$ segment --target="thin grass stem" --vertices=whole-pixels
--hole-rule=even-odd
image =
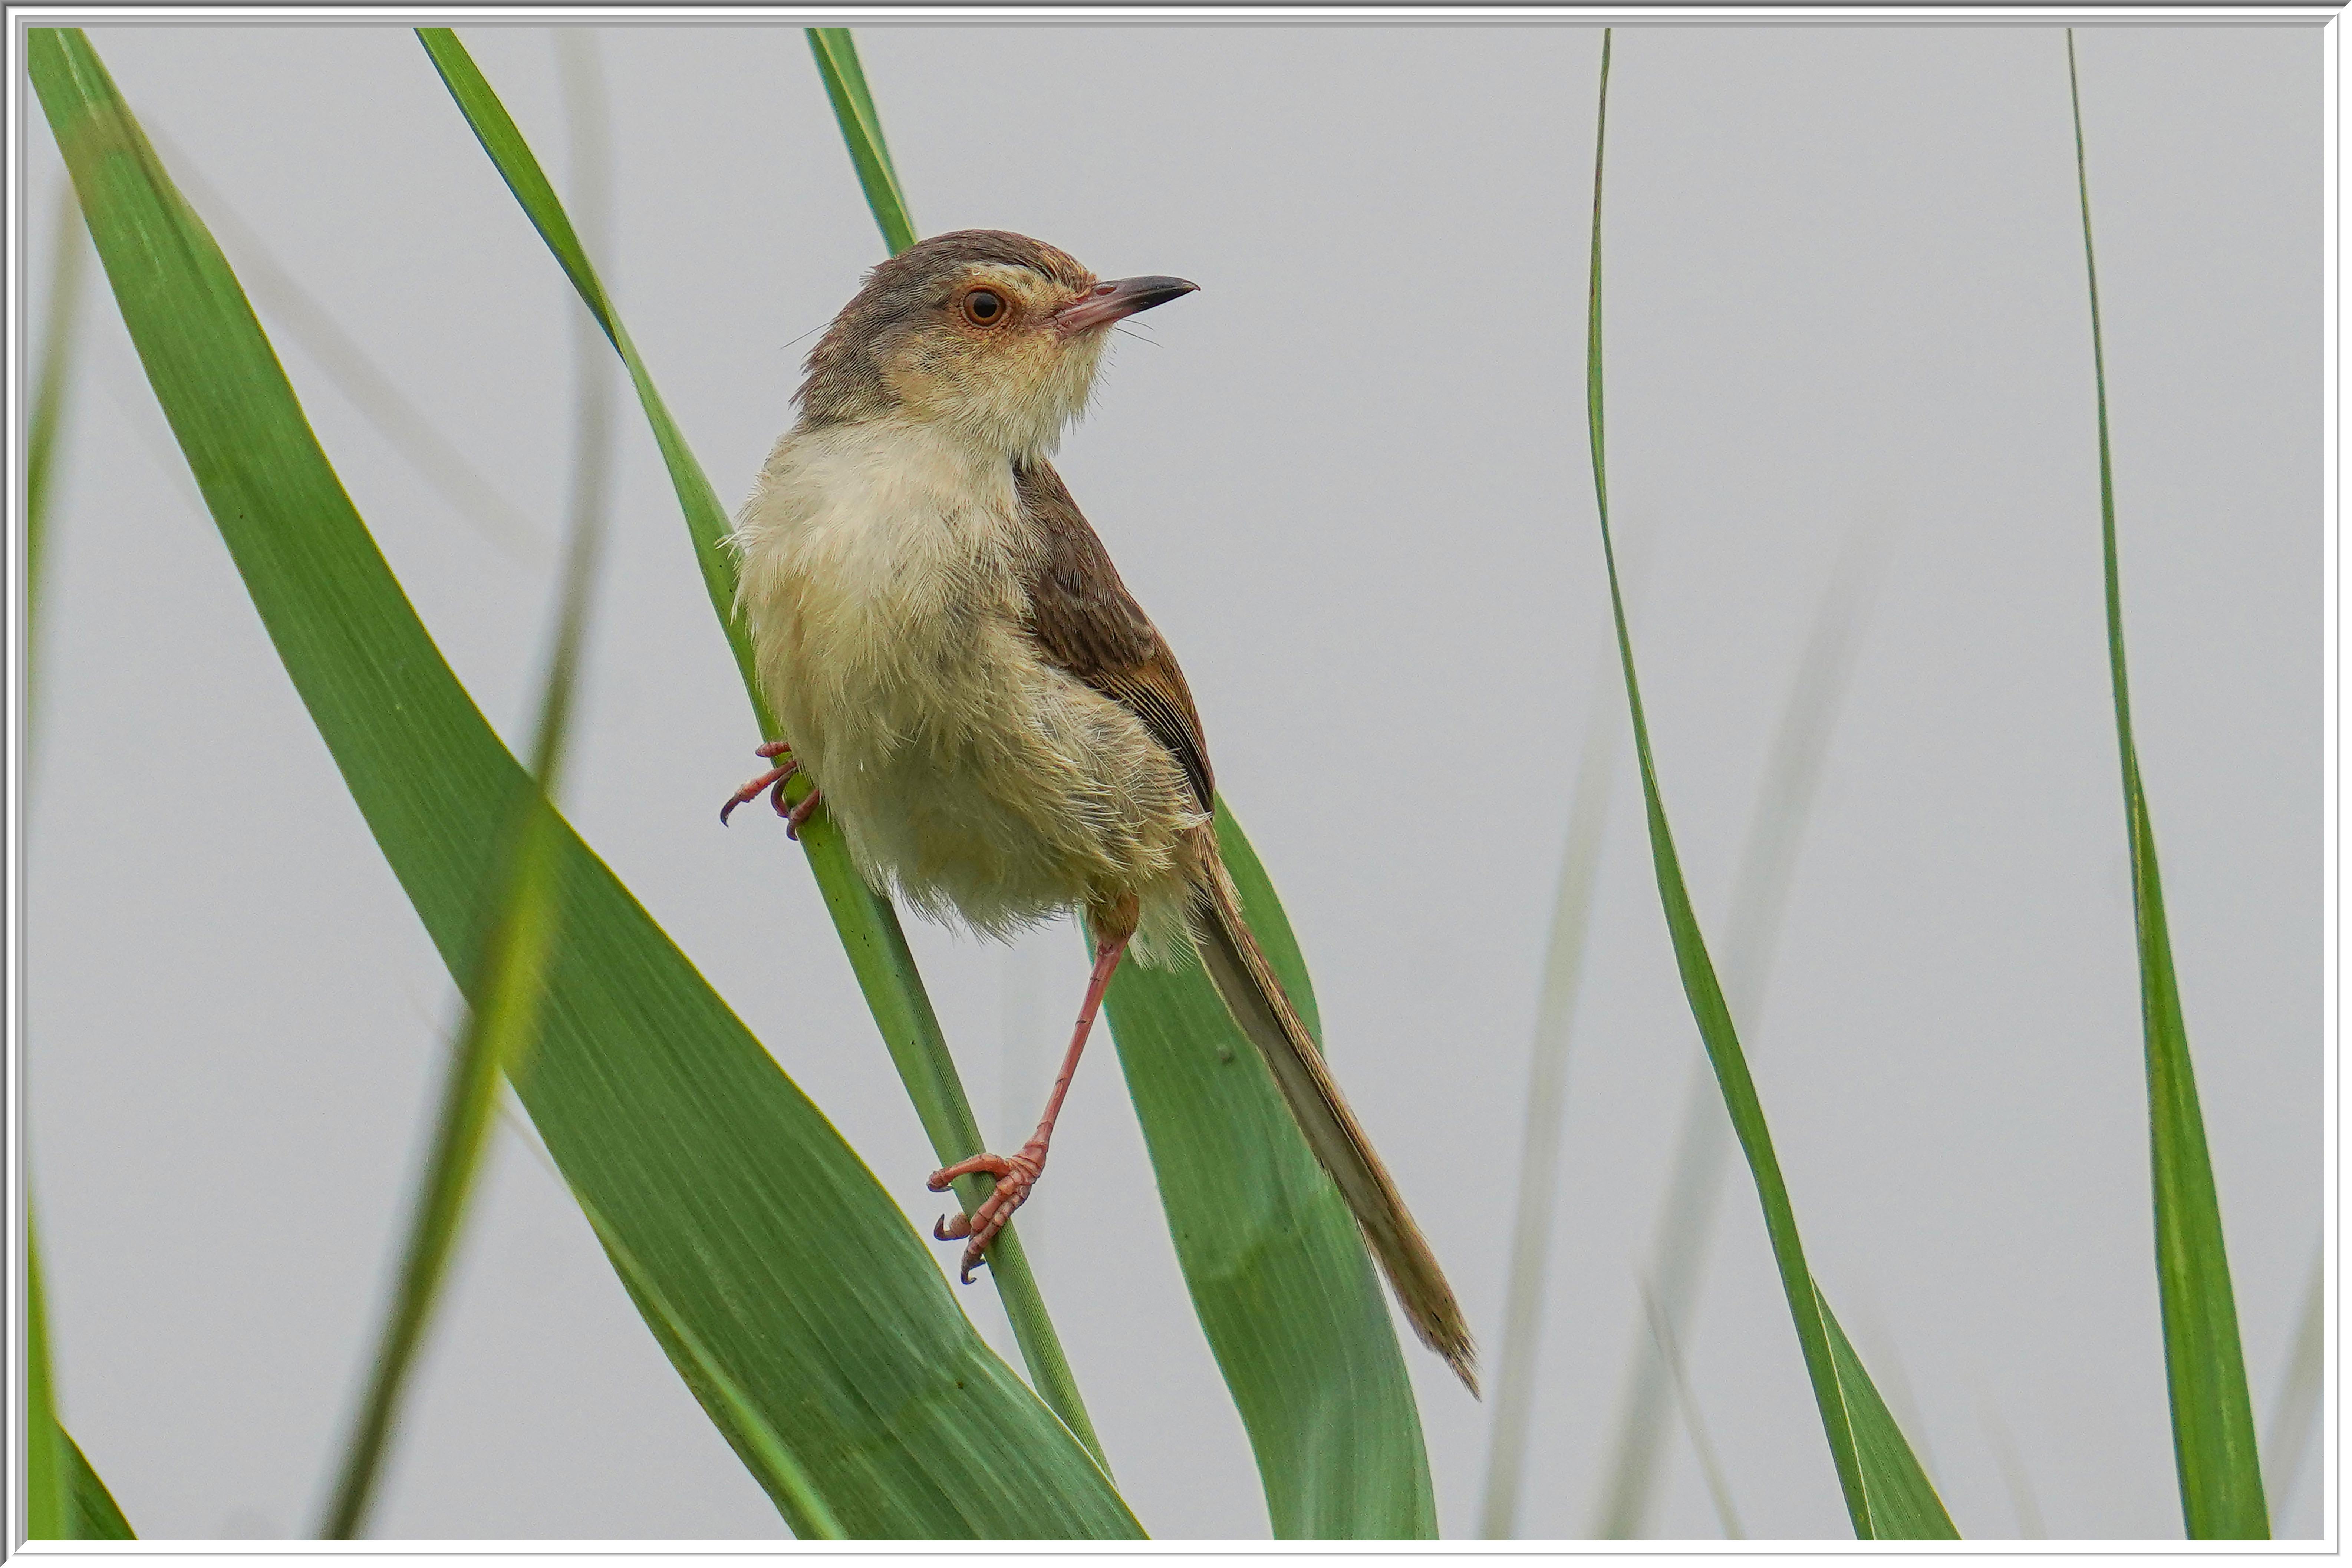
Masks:
[[[46,543],[56,497],[55,466],[68,414],[68,394],[77,357],[78,329],[87,246],[84,225],[70,179],[63,179],[58,202],[40,341],[26,444],[26,681],[28,695],[38,691],[33,678],[37,653],[38,609],[46,577]]]
[[[2066,45],[2096,392],[2101,526],[2108,652],[2137,939],[2149,1118],[2158,1273],[2177,1469],[2187,1531],[2191,1539],[2268,1539],[2270,1528],[2217,1194],[2174,968],[2151,818],[2136,750],[2126,658],[2104,340],[2074,34],[2068,28]]]
[[[1689,1437],[1721,1530],[1727,1540],[1746,1538],[1733,1500],[1727,1475],[1708,1432],[1674,1330],[1648,1281],[1642,1281],[1641,1292],[1645,1316],[1661,1363],[1668,1369],[1679,1413]]]
[[[1602,320],[1602,205],[1607,105],[1613,29],[1603,29],[1596,134],[1587,329],[1588,430],[1596,505],[1616,636],[1643,787],[1655,878],[1685,990],[1755,1182],[1766,1227],[1850,1517],[1858,1537],[1874,1539],[1953,1536],[1952,1523],[1812,1279],[1762,1108],[1690,899],[1665,813],[1638,682],[1610,516],[1606,477]]]
[[[1571,1026],[1580,989],[1601,852],[1622,728],[1598,682],[1581,740],[1538,1008],[1512,1239],[1506,1282],[1504,1326],[1494,1382],[1496,1398],[1480,1521],[1481,1538],[1497,1540],[1516,1537],[1529,1427],[1539,1385],[1536,1375],[1556,1201]],[[1613,659],[1613,646],[1603,645],[1602,657]]]

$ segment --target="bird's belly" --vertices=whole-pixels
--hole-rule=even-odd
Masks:
[[[1161,894],[1180,882],[1183,831],[1199,821],[1179,767],[1129,711],[1044,662],[1020,625],[987,606],[933,606],[931,613],[883,627],[836,604],[830,614],[800,617],[791,670],[779,672],[779,712],[793,744],[867,875],[928,914],[1001,935],[1079,904]]]

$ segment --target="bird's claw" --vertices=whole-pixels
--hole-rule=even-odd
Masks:
[[[967,1242],[960,1264],[959,1281],[969,1284],[972,1269],[985,1262],[984,1251],[1024,1200],[1043,1170],[1045,1149],[1033,1144],[1017,1155],[979,1155],[935,1172],[927,1179],[927,1187],[933,1192],[947,1191],[959,1177],[985,1174],[998,1178],[993,1191],[970,1215],[960,1213],[941,1217],[934,1225],[934,1238],[941,1241],[963,1239]]]
[[[800,770],[798,761],[791,757],[788,742],[773,741],[763,744],[755,750],[759,757],[771,759],[782,756],[786,759],[779,766],[757,777],[737,790],[719,810],[719,819],[723,826],[728,822],[733,810],[767,790],[775,812],[785,819],[787,837],[797,840],[800,831],[815,810],[820,794],[813,789],[798,805],[787,805],[784,788],[791,778]]]

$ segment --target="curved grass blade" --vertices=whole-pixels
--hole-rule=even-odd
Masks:
[[[1588,308],[1587,380],[1589,434],[1597,507],[1620,654],[1641,774],[1656,880],[1682,981],[1738,1140],[1753,1174],[1769,1233],[1850,1516],[1862,1539],[1957,1538],[1949,1518],[1814,1284],[1761,1107],[1687,892],[1662,800],[1637,679],[1609,518],[1603,405],[1601,205],[1607,98],[1613,30],[1604,29],[1599,94]]]
[[[1386,1301],[1348,1208],[1297,1132],[1258,1050],[1243,1035],[1199,968],[1174,973],[1122,965],[1105,1002],[1118,1051],[1159,1181],[1160,1194],[1196,1312],[1251,1438],[1276,1537],[1283,1539],[1434,1539],[1438,1526],[1420,1420]],[[1222,797],[1214,813],[1224,862],[1243,896],[1247,918],[1310,1032],[1322,1039],[1312,988],[1293,932],[1260,862]]]
[[[1437,1523],[1418,1413],[1385,1301],[1352,1219],[1306,1145],[1265,1069],[1228,1071],[1234,1062],[1257,1058],[1202,970],[1168,975],[1124,966],[1108,989],[1105,1010],[1156,1172],[1177,1174],[1158,1184],[1190,1295],[1251,1438],[1276,1538],[1434,1538]],[[893,255],[916,241],[848,29],[810,29],[811,43],[884,241]],[[1222,797],[1216,806],[1219,837],[1252,925],[1310,1028],[1320,1033],[1305,966],[1273,886]]]
[[[2094,350],[2107,641],[2136,915],[2149,1112],[2158,1269],[2176,1459],[2187,1531],[2191,1539],[2268,1539],[2270,1528],[2218,1202],[2172,959],[2153,831],[2133,736],[2123,628],[2112,465],[2096,271],[2074,33],[2069,27],[2066,41]]]
[[[730,529],[727,515],[638,356],[560,201],[514,122],[451,30],[419,27],[418,37],[486,152],[623,360],[656,438],[688,525],[710,601],[729,640],[763,739],[782,734],[759,686],[748,631],[732,613],[737,567],[723,543]],[[891,904],[873,892],[856,871],[837,828],[821,812],[803,831],[801,842],[866,998],[939,1159],[950,1165],[983,1150],[980,1130]],[[1107,1462],[1017,1236],[1008,1225],[989,1249],[990,1269],[1036,1391],[1102,1464]],[[992,1184],[976,1176],[957,1186],[967,1209],[977,1207]],[[793,779],[792,800],[805,798],[805,778]]]
[[[791,1453],[842,1528],[864,1537],[1130,1538],[1140,1532],[1098,1466],[980,1339],[957,1306],[929,1251],[869,1172],[591,850],[551,813],[557,925],[536,1047],[513,1082],[550,1154]],[[225,259],[163,171],[79,30],[31,29],[30,69],[143,365],[264,624],[379,845],[453,974],[468,980],[478,947],[480,874],[524,776],[435,648],[333,473]],[[819,1532],[785,1479],[752,1469],[797,1533]]]
[[[476,980],[465,990],[475,999],[449,1071],[433,1150],[416,1197],[409,1242],[375,1363],[321,1533],[327,1539],[353,1539],[364,1524],[408,1371],[420,1346],[487,1145],[500,1082],[521,1069],[538,1032],[540,1002],[559,915],[553,900],[557,825],[551,803],[558,794],[607,514],[604,496],[610,412],[598,343],[578,345],[578,410],[570,531],[553,637],[536,723],[530,779],[519,780],[508,829],[484,882],[486,918]],[[832,1520],[793,1470],[772,1472],[809,1516]],[[707,1379],[730,1411],[742,1402],[722,1372]],[[699,1345],[690,1328],[679,1325],[670,1334],[682,1350]],[[657,1289],[631,1284],[642,1305],[659,1299]],[[772,1436],[755,1450],[762,1461],[780,1450]],[[594,116],[575,103],[575,144],[581,122]],[[646,1312],[659,1334],[667,1317]],[[567,86],[587,73],[576,68],[565,72]]]
[[[1878,564],[1874,538],[1859,532],[1850,537],[1819,603],[1806,646],[1791,679],[1735,876],[1727,925],[1725,991],[1729,1010],[1753,1031],[1761,1011],[1800,845],[1850,671],[1853,632]],[[1730,1147],[1709,1068],[1695,1062],[1685,1092],[1671,1176],[1652,1232],[1651,1254],[1657,1308],[1676,1340],[1685,1337],[1711,1249]],[[1594,1534],[1605,1538],[1639,1537],[1649,1508],[1665,1419],[1669,1371],[1648,1348],[1654,1336],[1637,1330]]]
[[[804,29],[864,192],[890,254],[895,255],[915,243],[918,237],[861,65],[851,29],[841,27],[812,27]]]

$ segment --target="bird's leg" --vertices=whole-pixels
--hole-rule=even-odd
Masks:
[[[776,814],[786,818],[788,838],[797,838],[798,832],[814,809],[819,795],[814,789],[799,805],[788,807],[784,796],[784,785],[799,769],[798,761],[791,757],[789,743],[781,740],[763,743],[755,753],[765,759],[783,756],[785,761],[745,784],[721,807],[719,817],[724,826],[734,810],[768,789]]]
[[[1005,1156],[984,1153],[934,1172],[926,1183],[929,1190],[940,1193],[963,1176],[984,1174],[998,1177],[995,1188],[973,1213],[944,1218],[935,1225],[934,1237],[940,1240],[967,1239],[960,1268],[960,1280],[969,1284],[971,1269],[982,1262],[985,1249],[1022,1204],[1042,1172],[1055,1124],[1106,990],[1135,927],[1132,899],[1126,904],[1125,930],[1114,935],[1098,920],[1095,964],[1069,1045],[1037,1128],[1018,1155]]]

